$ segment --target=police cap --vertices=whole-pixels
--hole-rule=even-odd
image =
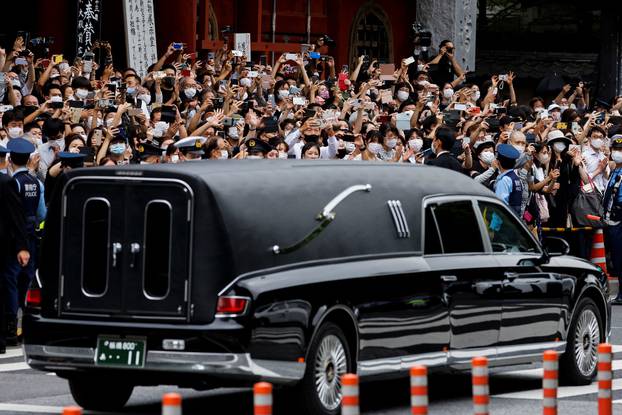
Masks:
[[[60,152],[59,155],[62,165],[73,168],[78,168],[83,167],[86,155],[81,153],[65,152]]]
[[[614,149],[622,149],[622,134],[615,134],[611,139],[611,148]]]
[[[511,145],[507,144],[500,144],[497,148],[498,157],[507,159],[512,160],[517,160],[520,156],[520,154],[518,150]]]
[[[262,153],[266,154],[274,148],[264,141],[256,138],[251,138],[246,141],[246,146],[248,153]]]
[[[30,154],[35,151],[35,146],[29,141],[25,139],[21,138],[15,138],[8,141],[7,149],[13,154]]]

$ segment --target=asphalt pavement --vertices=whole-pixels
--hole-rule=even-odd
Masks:
[[[24,362],[20,348],[10,348],[7,354],[0,356],[0,415],[11,414],[59,414],[64,406],[75,404],[72,399],[66,382],[54,375],[31,370]],[[252,415],[252,393],[247,389],[219,389],[201,392],[164,386],[160,387],[142,387],[136,388],[123,414],[161,414],[160,403],[162,394],[172,391],[181,393],[183,400],[183,415],[221,413],[226,409],[227,414]],[[542,398],[541,379],[541,370],[533,369],[490,375],[491,398],[490,414],[520,415],[541,413]],[[433,374],[429,376],[430,404],[430,414],[472,414],[470,375]],[[365,414],[384,415],[409,414],[409,389],[408,378],[394,381],[361,384],[361,412]],[[587,386],[573,387],[562,386],[559,390],[559,414],[597,414],[597,393],[596,384]],[[613,385],[614,413],[622,413],[622,305],[613,308],[613,330],[610,341],[614,346],[614,380]],[[298,403],[287,390],[276,390],[274,415],[298,413]]]

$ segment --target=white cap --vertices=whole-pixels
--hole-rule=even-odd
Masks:
[[[561,110],[561,108],[558,104],[554,103],[550,105],[549,104],[548,111],[550,112],[556,109],[557,109]]]

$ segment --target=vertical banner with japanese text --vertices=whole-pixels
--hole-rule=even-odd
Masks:
[[[123,3],[126,36],[127,58],[128,65],[136,70],[141,77],[147,74],[147,68],[158,60],[157,51],[155,22],[153,0],[124,0]]]
[[[81,57],[85,54],[83,53],[90,51],[95,40],[99,40],[101,31],[101,0],[78,0],[77,25],[77,29],[76,56]]]
[[[242,51],[247,60],[251,61],[251,38],[250,33],[234,33],[234,50]]]

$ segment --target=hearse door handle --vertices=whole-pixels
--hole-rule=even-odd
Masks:
[[[118,242],[116,242],[112,244],[112,266],[113,268],[116,267],[117,261],[117,254],[119,254],[122,250],[122,244]]]
[[[137,255],[141,252],[141,247],[139,243],[133,242],[135,243],[131,243],[130,247],[130,251],[132,255],[131,263],[130,264],[130,268],[134,268]]]
[[[457,280],[457,276],[453,275],[441,275],[441,277],[440,277],[443,282],[456,282]]]

